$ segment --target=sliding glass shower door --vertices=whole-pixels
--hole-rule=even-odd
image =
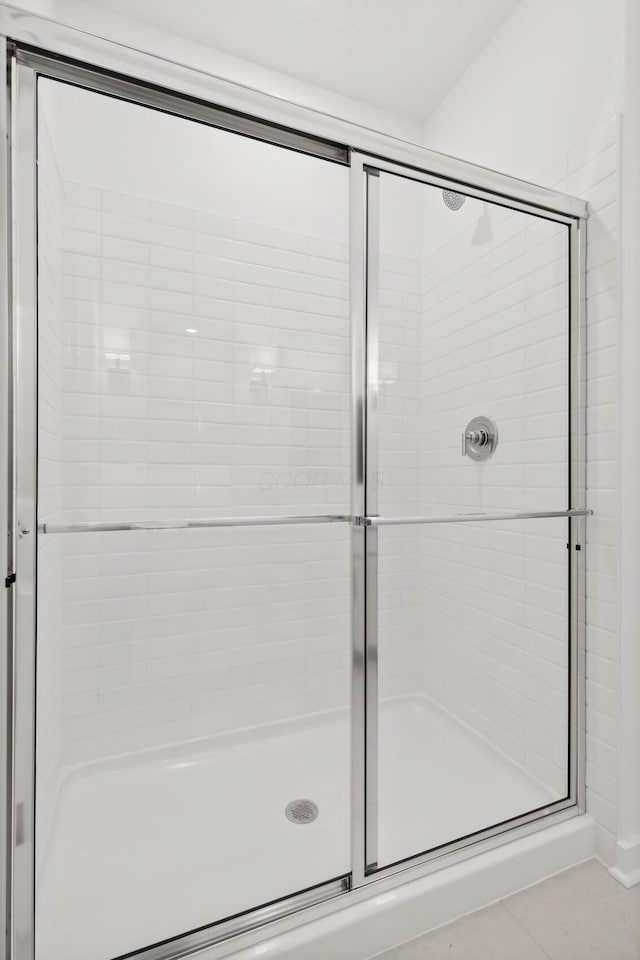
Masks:
[[[314,907],[411,867],[551,814],[570,816],[581,802],[582,649],[584,552],[583,205],[503,178],[450,162],[468,180],[455,182],[445,158],[430,157],[442,177],[366,155],[357,149],[25,49],[14,64],[15,336],[15,569],[5,581],[14,598],[15,707],[13,721],[12,941],[16,960],[169,960]],[[385,141],[391,155],[428,165],[425,153]]]
[[[572,505],[570,412],[572,363],[570,283],[570,221],[566,218],[508,208],[483,196],[394,172],[365,167],[367,234],[366,264],[367,442],[365,476],[367,725],[366,734],[367,803],[366,864],[369,872],[478,836],[570,801],[575,757],[569,745],[577,714],[572,696],[572,550],[580,548]]]
[[[37,547],[35,916],[36,956],[42,960],[107,960],[330,882],[339,890],[349,869],[349,367],[346,167],[53,80],[40,79],[38,87]]]

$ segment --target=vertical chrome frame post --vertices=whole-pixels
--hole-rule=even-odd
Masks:
[[[365,167],[365,185],[367,202],[366,219],[366,296],[365,323],[366,334],[365,477],[365,512],[367,516],[377,516],[379,507],[379,490],[380,484],[378,446],[379,430],[378,410],[379,394],[379,285],[380,263],[380,179],[378,171]],[[378,668],[379,650],[378,633],[379,598],[378,581],[378,529],[367,525],[364,529],[366,558],[365,569],[365,637],[366,659],[365,682],[366,687],[365,748],[366,761],[365,852],[365,873],[376,871],[378,864],[378,733],[379,711]]]
[[[0,138],[3,154],[0,160],[0,336],[0,501],[0,528],[3,532],[3,547],[0,571],[5,579],[4,587],[0,582],[0,620],[3,636],[0,646],[0,757],[0,929],[0,960],[6,960],[9,954],[8,929],[10,910],[10,843],[8,826],[10,819],[10,803],[9,799],[12,726],[12,633],[11,626],[13,595],[12,579],[13,569],[12,538],[4,536],[4,532],[10,529],[12,486],[12,434],[11,391],[12,387],[11,324],[11,213],[9,169],[11,136],[11,88],[9,71],[12,65],[7,57],[7,46],[3,37],[0,46],[0,72],[4,82],[0,103]]]
[[[365,515],[365,454],[366,344],[365,312],[366,292],[366,186],[361,158],[353,154],[350,175],[350,276],[351,298],[351,512],[354,517]],[[352,643],[351,700],[351,832],[352,886],[360,886],[364,880],[365,850],[366,760],[365,738],[366,686],[365,564],[366,552],[366,532],[364,527],[351,523],[351,639]]]
[[[569,550],[570,600],[569,607],[570,629],[569,658],[570,691],[569,704],[569,774],[568,795],[583,813],[585,809],[586,748],[586,537],[587,517],[569,519]],[[572,505],[585,504],[587,492],[586,465],[586,245],[587,220],[579,217],[569,226],[569,268],[570,404],[569,428],[570,444],[569,456],[570,470],[569,494]]]
[[[16,116],[12,171],[14,184],[16,258],[15,262],[16,410],[16,533],[15,634],[14,743],[12,840],[13,844],[12,960],[31,960],[34,953],[35,725],[36,543],[37,451],[37,107],[37,80],[33,70],[18,64],[16,68]]]

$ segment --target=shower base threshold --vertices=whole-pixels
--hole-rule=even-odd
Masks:
[[[349,827],[349,722],[346,710],[219,736],[76,768],[63,781],[37,873],[36,894],[36,960],[109,960],[345,874],[350,870]],[[426,697],[396,698],[380,705],[380,769],[378,862],[383,866],[446,843],[558,800],[544,785]],[[308,799],[319,808],[317,817],[309,823],[292,822],[285,813],[288,803]]]

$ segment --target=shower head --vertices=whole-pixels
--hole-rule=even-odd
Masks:
[[[465,197],[459,193],[446,189],[442,190],[443,201],[448,208],[455,211],[461,208],[465,201]]]

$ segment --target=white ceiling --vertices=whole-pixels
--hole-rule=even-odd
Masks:
[[[92,0],[94,5],[303,80],[417,121],[425,119],[516,6],[520,0],[179,0]]]

